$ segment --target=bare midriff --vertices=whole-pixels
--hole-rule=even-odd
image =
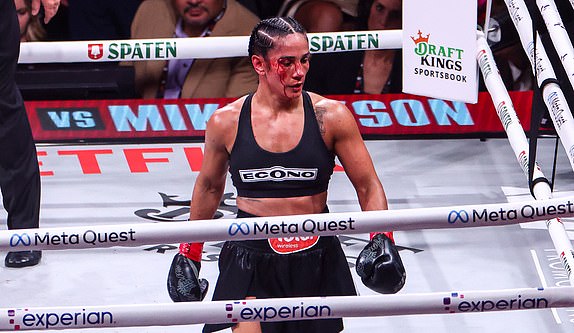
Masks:
[[[294,215],[322,213],[325,207],[327,199],[327,191],[308,196],[281,198],[259,198],[237,197],[236,201],[238,209],[256,216],[271,216]]]

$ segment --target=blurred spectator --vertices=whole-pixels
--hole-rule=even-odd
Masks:
[[[487,36],[487,40],[492,52],[501,76],[507,90],[515,90],[520,91],[533,89],[534,79],[530,62],[521,44],[519,36],[503,0],[495,0],[493,3],[489,23],[489,27]]]
[[[357,8],[358,0],[285,0],[277,15],[280,16],[289,16],[293,17],[301,23],[309,33],[320,32],[329,32],[345,30],[349,29],[345,24],[357,16]]]
[[[48,100],[89,99],[135,98],[133,68],[118,68],[118,62],[94,62],[46,63],[41,62],[37,63],[18,63],[15,78],[24,100]],[[25,11],[19,4],[29,5],[32,0],[14,0],[16,5],[20,27],[27,26],[28,41],[36,40],[55,41],[65,41],[70,39],[68,25],[69,6],[84,0],[62,0],[55,15],[48,24],[39,24],[43,15],[42,11],[37,17],[30,17],[30,13]],[[129,22],[128,25],[128,34],[124,37],[129,39]],[[28,25],[24,22],[30,18]],[[122,0],[121,3],[130,1]],[[36,33],[43,30],[42,34]]]
[[[40,41],[46,39],[46,32],[44,28],[38,15],[34,16],[32,14],[32,0],[14,0],[19,24],[20,32],[20,42],[27,42]]]
[[[236,0],[257,15],[261,19],[279,16],[291,16],[298,20],[305,28],[309,33],[320,32],[329,32],[345,30],[349,30],[353,28],[349,24],[357,17],[356,8],[358,0]]]
[[[105,40],[126,39],[130,39],[130,27],[134,16],[142,0],[69,0],[68,13],[69,34],[71,40]]]
[[[248,57],[197,59],[180,59],[168,61],[141,61],[132,63],[136,71],[136,89],[143,98],[198,98],[221,97],[239,97],[255,90],[258,80]],[[180,0],[146,0],[140,5],[132,24],[132,39],[154,38],[228,36],[248,36],[253,28],[259,21],[258,17],[234,0],[200,0],[196,1]],[[217,54],[217,50],[213,50],[213,55]]]
[[[60,5],[57,12],[53,18],[47,23],[43,25],[47,33],[46,41],[66,41],[70,40],[69,32],[68,15],[68,4],[69,0],[61,0]]]
[[[236,0],[241,4],[250,10],[261,19],[264,19],[276,16],[279,10],[284,2],[284,0]]]
[[[341,94],[364,93],[369,94],[392,93],[402,93],[402,56],[400,50],[369,50],[367,51],[359,51],[318,54],[312,55],[310,68],[305,83],[305,89],[321,94]],[[379,30],[402,29],[402,0],[359,0],[357,7],[357,21],[355,30]]]

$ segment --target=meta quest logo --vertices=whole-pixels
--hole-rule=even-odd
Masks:
[[[180,222],[189,220],[190,206],[190,200],[178,199],[178,195],[167,194],[162,192],[158,192],[161,199],[161,208],[154,207],[140,209],[135,211],[134,214],[142,219],[149,220],[156,222]],[[358,254],[368,242],[366,239],[361,238],[350,235],[339,235],[339,239],[347,254],[349,266],[353,268]],[[216,219],[232,219],[236,218],[237,210],[234,193],[224,193],[214,217]],[[245,235],[250,234],[249,225],[239,222],[232,223],[229,231],[231,235],[240,233]],[[160,244],[144,250],[160,253],[176,249],[178,248],[170,244]],[[209,253],[209,249],[201,261],[209,262],[218,260],[218,253]],[[422,252],[422,249],[411,248],[397,245],[399,251],[407,250],[416,253]],[[223,242],[217,242],[209,245],[219,249],[223,246]],[[280,240],[288,242],[296,237],[285,237]]]
[[[414,51],[416,55],[420,57],[420,66],[414,68],[414,74],[428,77],[460,82],[467,83],[467,76],[459,73],[463,72],[463,67],[462,63],[464,51],[463,49],[434,44],[430,43],[430,33],[424,34],[419,29],[416,37],[410,36],[414,44]]]

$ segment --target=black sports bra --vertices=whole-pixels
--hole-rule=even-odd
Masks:
[[[233,183],[237,190],[238,196],[260,198],[280,198],[304,196],[317,194],[326,191],[335,165],[333,152],[329,151],[321,135],[310,96],[304,90],[303,94],[304,116],[304,127],[302,136],[298,144],[290,151],[277,153],[268,151],[260,147],[255,139],[251,122],[251,109],[252,93],[247,97],[242,107],[239,118],[237,135],[230,156],[230,166],[229,170]]]

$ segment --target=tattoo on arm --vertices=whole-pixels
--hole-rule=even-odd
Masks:
[[[315,113],[318,123],[320,132],[322,136],[324,136],[326,132],[324,124],[323,117],[326,111],[326,108],[321,106],[315,108]]]

